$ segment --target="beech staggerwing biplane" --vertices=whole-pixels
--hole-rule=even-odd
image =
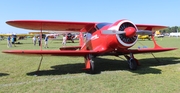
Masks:
[[[133,54],[146,53],[160,52],[174,50],[177,48],[164,48],[158,45],[154,39],[153,32],[153,31],[161,29],[166,28],[166,26],[155,25],[135,24],[129,20],[123,19],[124,20],[119,20],[113,23],[108,23],[102,22],[104,23],[94,22],[78,22],[56,21],[34,20],[21,20],[7,21],[6,23],[12,26],[25,29],[34,30],[40,30],[42,33],[42,30],[57,31],[73,31],[78,32],[80,33],[79,38],[79,46],[63,47],[60,48],[56,50],[42,50],[42,48],[39,50],[4,50],[3,53],[17,54],[24,55],[43,55],[62,56],[80,56],[84,57],[85,61],[85,69],[93,72],[94,70],[94,63],[93,58],[98,56],[109,55],[116,56],[123,55],[127,60],[130,69],[133,70],[137,69],[138,63],[139,65],[138,60],[134,58]],[[153,43],[154,41],[154,48],[145,48],[129,49],[134,45],[135,45],[138,39],[138,35],[153,35],[151,36]],[[86,33],[86,40],[83,40],[83,33]]]

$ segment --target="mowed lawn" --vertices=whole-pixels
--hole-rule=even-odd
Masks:
[[[96,70],[100,73],[94,74],[88,74],[81,69],[84,68],[84,59],[81,57],[70,57],[48,56],[44,56],[42,64],[39,72],[36,72],[41,58],[41,56],[22,56],[0,53],[0,93],[87,93],[148,93],[180,93],[180,49],[177,50],[159,53],[154,53],[155,58],[150,54],[138,54],[134,56],[139,60],[141,65],[134,71],[129,70],[127,62],[123,56],[118,57],[110,56],[104,56],[94,59]],[[23,44],[17,44],[16,47],[7,48],[6,40],[0,41],[0,51],[4,50],[29,49],[41,49],[37,46],[33,46],[31,38],[24,40],[18,40]],[[180,48],[180,38],[172,37],[167,37],[163,38],[156,38],[158,44],[164,47],[175,47]],[[139,40],[133,48],[142,47],[144,46],[149,47],[153,47],[152,41],[146,40]],[[49,49],[59,49],[62,45],[60,40],[49,40]],[[67,43],[67,46],[72,46],[78,45],[78,40],[74,43]]]

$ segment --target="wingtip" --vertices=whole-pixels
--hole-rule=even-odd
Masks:
[[[11,50],[3,50],[2,53],[11,53]]]

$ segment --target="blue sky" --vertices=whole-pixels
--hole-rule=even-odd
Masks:
[[[170,0],[172,1],[166,0],[1,0],[0,7],[1,16],[0,17],[0,33],[28,33],[28,31],[23,29],[12,27],[6,24],[5,22],[9,20],[46,20],[73,21],[94,22],[114,22],[121,19],[128,19],[135,23],[136,24],[155,24],[169,26],[179,26],[180,24],[180,13],[179,9],[180,1],[178,0]]]

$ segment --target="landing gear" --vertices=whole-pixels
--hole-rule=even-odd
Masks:
[[[128,62],[129,64],[129,68],[132,70],[136,70],[137,68],[137,63],[135,59],[131,58]]]
[[[86,72],[91,74],[95,73],[95,69],[94,62],[92,59],[92,56],[90,55],[88,55],[84,57],[85,61],[85,66],[84,70],[86,70]]]
[[[92,60],[90,60],[90,69],[93,74],[95,72],[94,65],[94,61]]]
[[[136,70],[138,65],[139,65],[139,63],[137,59],[136,60],[131,52],[130,55],[131,56],[125,55],[124,55],[128,62],[130,70],[131,69],[132,70]]]

